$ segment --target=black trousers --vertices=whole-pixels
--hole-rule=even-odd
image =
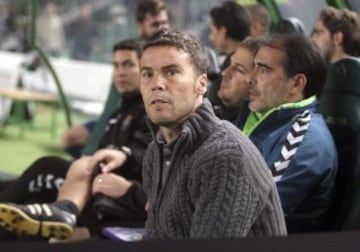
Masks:
[[[22,204],[27,203],[42,203],[55,201],[59,190],[64,181],[67,172],[70,166],[71,162],[58,157],[51,157],[40,158],[30,165],[18,179],[10,183],[8,182],[2,182],[8,185],[6,187],[0,191],[0,202],[9,202]]]
[[[50,203],[56,201],[59,190],[64,180],[71,163],[72,162],[58,157],[51,156],[38,159],[26,169],[24,173],[16,180],[10,183],[5,181],[1,187],[5,187],[6,188],[0,191],[0,202],[10,202],[19,204],[38,203]],[[78,217],[78,226],[86,226],[89,230],[92,236],[101,236],[101,231],[104,226],[142,226],[144,223],[133,222],[126,220],[115,218],[106,218],[99,220],[93,209],[93,197],[87,203],[84,209]]]
[[[21,204],[30,203],[46,203],[55,201],[59,190],[63,182],[71,162],[57,157],[45,157],[37,160],[28,167],[20,177],[15,180],[3,181],[0,182],[0,202],[9,202]],[[0,241],[31,241],[30,237],[18,237],[0,228]],[[40,241],[45,240],[41,238],[34,237],[34,241]]]

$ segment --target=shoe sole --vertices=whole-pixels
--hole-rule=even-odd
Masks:
[[[13,206],[4,204],[0,204],[0,226],[1,226],[8,231],[20,235],[29,235],[34,236],[38,235],[47,238],[53,237],[59,239],[67,239],[71,237],[73,233],[74,229],[72,226],[65,223],[56,222],[48,221],[41,221],[34,219],[20,209]]]

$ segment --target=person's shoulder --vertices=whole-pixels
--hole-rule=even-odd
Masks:
[[[253,144],[249,138],[243,134],[243,132],[231,123],[225,120],[221,120],[214,129],[211,134],[207,139],[205,144],[209,146],[215,153],[218,151],[224,152],[222,151],[235,152],[241,156],[241,153],[245,152],[245,149],[253,148]]]
[[[327,160],[327,162],[332,162],[337,158],[337,153],[335,143],[332,135],[328,127],[321,114],[317,113],[312,113],[311,121],[304,138],[299,148],[306,153],[317,153],[318,158],[321,160]]]
[[[210,135],[210,137],[222,137],[229,134],[231,135],[235,134],[236,135],[238,134],[240,130],[233,124],[226,120],[219,120],[216,124],[212,131]]]
[[[148,151],[146,152],[153,152],[157,150],[157,143],[155,141],[151,141],[148,146],[146,150]]]
[[[272,177],[263,157],[262,156],[259,151],[249,138],[242,133],[239,129],[229,122],[225,121],[221,121],[203,145],[203,149],[193,155],[196,156],[195,166],[204,167],[206,172],[212,172],[217,169],[222,175],[226,172],[232,172],[238,176],[246,177],[261,187],[262,188],[255,189],[259,192],[259,195],[268,195],[264,192],[269,192],[270,188],[274,186]]]
[[[328,127],[322,115],[318,113],[314,112],[311,116],[311,120],[310,125],[308,131],[312,134],[313,134],[315,138],[323,138],[328,139],[326,138],[332,139],[332,136]]]
[[[236,141],[236,138],[243,136],[243,134],[242,132],[237,126],[230,122],[226,120],[221,120],[217,127],[217,130],[221,133],[225,135],[227,135],[232,136],[235,141]]]

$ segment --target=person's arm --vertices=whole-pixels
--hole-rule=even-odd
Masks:
[[[78,146],[84,146],[86,143],[89,137],[90,133],[88,129],[85,125],[78,125],[69,128],[65,130],[61,137],[61,144],[64,149],[71,147]]]
[[[93,156],[92,164],[95,166],[97,163],[102,162],[105,164],[102,169],[102,173],[107,173],[115,169],[120,168],[126,162],[128,167],[131,167],[131,169],[135,174],[139,174],[139,177],[141,177],[142,169],[142,164],[145,151],[152,139],[150,132],[145,122],[145,115],[142,115],[132,127],[134,128],[134,132],[132,132],[132,136],[128,138],[124,145],[119,147],[119,149],[102,149],[97,151]]]
[[[110,216],[114,218],[116,217],[120,217],[128,220],[145,221],[146,217],[145,205],[146,203],[146,196],[140,182],[136,181],[130,181],[119,175],[112,173],[108,173],[104,174],[101,174],[95,177],[92,187],[92,192],[94,196],[100,194],[108,197],[102,197],[94,201],[94,207],[96,208],[100,207],[102,213]]]
[[[127,149],[131,151],[127,153],[127,159],[128,164],[135,173],[141,175],[142,171],[143,157],[144,159],[145,152],[149,144],[152,140],[152,137],[148,127],[145,122],[145,114],[143,114],[137,121],[134,126],[135,130],[131,139],[129,139],[126,144],[119,149],[123,150],[125,153]]]
[[[122,206],[124,206],[135,215],[137,215],[139,219],[141,219],[145,220],[147,215],[145,208],[146,202],[147,202],[147,198],[141,183],[137,181],[132,181],[131,185],[123,196],[119,198],[115,199],[116,204],[118,204]]]
[[[95,169],[101,162],[102,166],[101,169],[101,173],[106,174],[110,172],[115,169],[119,168],[126,162],[128,158],[127,154],[123,151],[122,150],[110,149],[102,149],[100,150],[99,150],[91,157],[90,166],[88,166],[92,168],[92,170],[88,172],[92,172],[94,167]]]
[[[292,158],[288,168],[279,181],[276,183],[280,197],[285,216],[287,218],[292,215],[303,201],[311,195],[314,195],[321,192],[319,191],[322,186],[327,183],[333,183],[336,173],[337,161],[336,152],[331,142],[322,138],[322,134],[308,131],[298,149],[294,157]],[[329,192],[324,191],[322,200],[329,200]]]

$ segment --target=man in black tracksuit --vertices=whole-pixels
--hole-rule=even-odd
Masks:
[[[146,114],[141,96],[139,92],[139,58],[141,54],[141,46],[133,40],[126,40],[115,44],[113,51],[113,62],[114,68],[113,79],[118,91],[122,94],[122,101],[120,106],[113,114],[108,121],[104,135],[95,154],[89,157],[82,157],[72,162],[56,157],[44,157],[36,161],[13,183],[0,193],[0,202],[12,202],[7,204],[0,204],[1,212],[6,213],[0,216],[0,225],[7,230],[17,234],[39,235],[45,237],[69,238],[74,230],[70,228],[66,234],[54,235],[53,227],[49,227],[42,223],[44,213],[48,211],[40,205],[28,208],[29,212],[21,206],[12,203],[36,203],[52,202],[56,200],[52,215],[56,217],[56,212],[60,209],[69,210],[79,217],[76,223],[87,227],[91,235],[99,235],[102,226],[119,225],[142,225],[146,217],[145,206],[147,196],[143,193],[141,170],[144,152],[151,140],[151,136],[148,128],[145,123]],[[12,221],[14,216],[6,214],[11,211],[26,217],[19,224]],[[28,222],[35,223],[35,230],[28,230]],[[99,165],[103,169],[96,170]],[[37,222],[37,216],[42,220]],[[64,232],[63,227],[58,227]],[[52,223],[57,220],[51,219]]]

